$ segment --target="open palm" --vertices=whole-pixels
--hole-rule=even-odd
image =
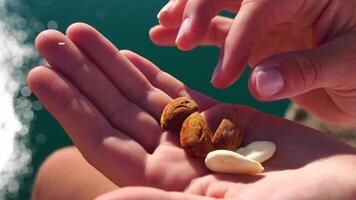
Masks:
[[[44,105],[60,123],[87,160],[91,164],[119,186],[145,186],[140,187],[121,189],[110,195],[114,195],[113,199],[208,199],[212,198],[241,199],[309,199],[316,198],[347,199],[356,196],[355,174],[356,164],[356,151],[350,147],[334,140],[318,132],[282,119],[259,112],[248,107],[221,103],[192,90],[145,59],[129,51],[119,51],[105,38],[93,28],[84,24],[75,24],[67,29],[67,36],[55,31],[46,31],[37,36],[36,47],[52,67],[38,67],[32,70],[28,77],[28,84]],[[198,102],[202,112],[212,129],[216,128],[217,124],[227,109],[233,107],[237,109],[245,129],[244,144],[258,140],[272,140],[278,148],[275,156],[265,164],[265,172],[259,175],[253,176],[214,174],[206,169],[202,160],[189,157],[178,145],[178,136],[168,132],[161,133],[158,120],[164,107],[171,99],[181,96],[188,96]]]

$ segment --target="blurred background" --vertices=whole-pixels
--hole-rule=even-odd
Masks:
[[[0,200],[20,199],[22,200],[29,199],[35,175],[40,165],[49,154],[62,147],[71,145],[71,142],[59,125],[42,106],[26,85],[25,79],[28,72],[32,67],[44,62],[36,52],[33,45],[35,36],[43,30],[50,28],[64,32],[67,26],[74,22],[85,22],[95,27],[111,40],[119,49],[130,49],[142,55],[155,63],[161,68],[179,79],[192,88],[222,101],[249,105],[273,114],[283,116],[289,103],[288,101],[282,101],[271,103],[262,103],[255,100],[251,97],[247,89],[247,77],[249,70],[245,72],[244,76],[231,88],[224,90],[214,89],[210,84],[211,73],[217,61],[219,49],[212,47],[202,47],[190,52],[180,52],[175,48],[159,47],[150,42],[148,35],[149,28],[157,23],[156,14],[167,1],[163,0],[153,0],[149,1],[133,0],[129,1],[119,0],[63,0],[59,1],[51,0],[0,0]]]

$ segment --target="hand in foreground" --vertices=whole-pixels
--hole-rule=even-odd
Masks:
[[[271,115],[265,114],[244,106],[232,105],[220,103],[190,89],[140,56],[128,51],[119,51],[106,39],[93,28],[84,24],[74,24],[68,28],[66,36],[56,31],[46,31],[37,36],[36,47],[52,67],[35,67],[28,76],[29,86],[45,106],[64,128],[88,162],[119,186],[142,186],[144,187],[121,189],[110,199],[263,199],[351,199],[356,197],[356,174],[356,150],[316,131]],[[190,96],[201,106],[201,111],[213,130],[219,119],[230,106],[238,110],[242,123],[245,128],[245,144],[259,140],[273,141],[277,147],[276,155],[264,164],[265,172],[257,176],[217,174],[210,172],[206,169],[202,160],[189,157],[178,145],[178,136],[167,132],[161,134],[158,120],[164,107],[171,99],[181,96]]]
[[[281,0],[171,0],[159,15],[160,24],[150,31],[150,36],[155,43],[161,45],[176,45],[181,49],[188,50],[200,45],[216,45],[222,48],[221,58],[213,76],[212,83],[217,87],[222,88],[231,85],[242,73],[247,62],[254,68],[249,81],[249,87],[252,94],[258,99],[266,101],[276,100],[284,98],[291,98],[303,108],[315,114],[322,119],[335,124],[356,126],[356,78],[355,58],[356,52],[356,36],[355,32],[356,18],[355,13],[356,5],[354,0],[341,1],[333,0],[293,0],[287,1]],[[234,20],[216,15],[223,9],[238,13]],[[180,34],[176,35],[180,29]]]

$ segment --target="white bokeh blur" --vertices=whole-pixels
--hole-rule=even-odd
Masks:
[[[32,30],[27,29],[30,25],[28,20],[15,13],[11,13],[7,11],[7,7],[10,2],[14,6],[20,6],[20,2],[16,0],[0,0],[0,199],[4,199],[5,192],[16,193],[19,188],[19,182],[17,178],[19,174],[25,174],[31,171],[29,164],[31,160],[31,152],[26,145],[26,136],[29,132],[29,127],[34,115],[33,110],[33,103],[27,97],[31,95],[31,91],[25,86],[25,71],[23,67],[26,61],[36,56],[33,46],[25,43],[28,35]]]

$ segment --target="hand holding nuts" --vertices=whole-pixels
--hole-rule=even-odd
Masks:
[[[197,103],[185,97],[181,97],[174,100],[166,106],[161,116],[161,127],[164,132],[166,130],[174,132],[180,132],[180,139],[181,147],[189,154],[195,157],[205,158],[205,164],[211,171],[223,173],[248,174],[252,174],[261,173],[264,169],[260,163],[265,161],[272,157],[276,148],[273,142],[261,141],[253,142],[245,147],[238,148],[242,144],[243,132],[236,110],[233,109],[228,111],[222,120],[214,134],[210,130],[207,123],[199,112]]]

